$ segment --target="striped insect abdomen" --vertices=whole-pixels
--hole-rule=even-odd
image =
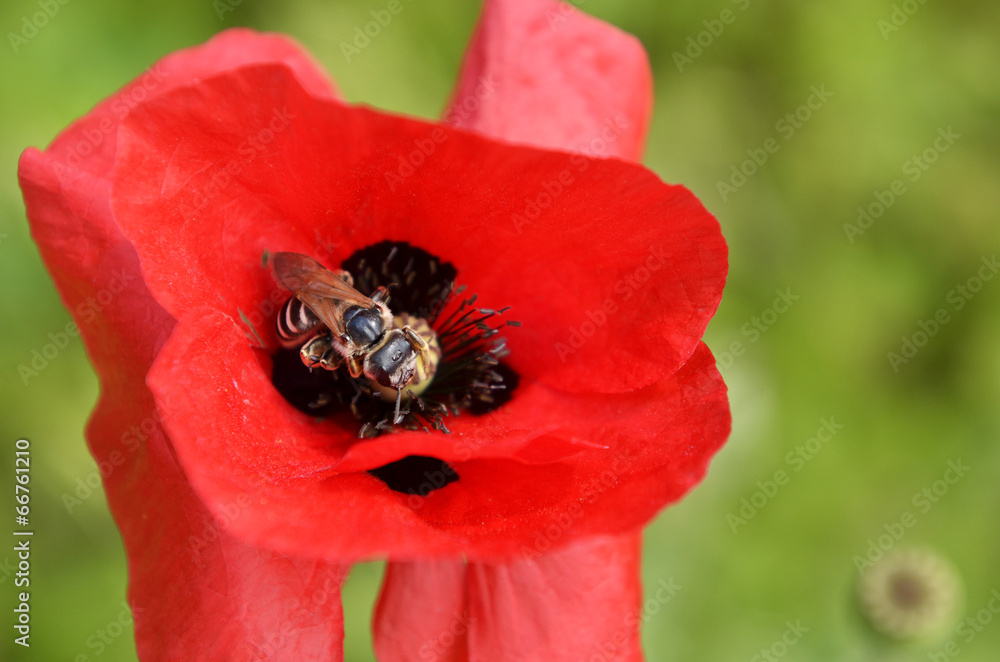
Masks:
[[[286,301],[279,312],[276,325],[279,338],[283,346],[287,348],[294,348],[302,345],[305,341],[319,333],[326,328],[312,311],[297,298],[293,296]]]

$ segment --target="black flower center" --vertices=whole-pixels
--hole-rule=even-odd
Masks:
[[[321,418],[349,410],[359,423],[359,438],[374,437],[398,428],[448,431],[444,418],[464,412],[478,416],[492,411],[510,400],[519,380],[516,372],[500,361],[508,353],[500,329],[518,324],[502,319],[506,309],[476,308],[477,295],[465,295],[465,286],[456,286],[457,269],[422,249],[403,242],[383,241],[355,252],[339,265],[352,276],[354,288],[369,297],[383,286],[390,293],[386,302],[398,328],[406,324],[430,345],[433,375],[419,387],[407,387],[400,418],[396,418],[396,402],[390,393],[364,377],[352,378],[346,366],[333,370],[306,367],[297,349],[279,349],[273,356],[272,383],[291,405],[304,412]],[[434,490],[458,479],[456,471],[441,459],[411,456],[369,472],[397,491],[413,494]],[[446,480],[428,481],[426,475],[443,476]]]

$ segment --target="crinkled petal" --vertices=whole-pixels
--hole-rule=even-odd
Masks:
[[[271,320],[284,293],[261,262],[265,251],[289,250],[312,255],[334,269],[354,251],[386,239],[410,242],[455,265],[462,281],[489,307],[512,306],[509,315],[523,326],[507,334],[513,369],[564,391],[623,392],[653,384],[677,370],[693,352],[720,299],[726,271],[726,248],[717,223],[686,188],[666,185],[642,166],[501,144],[452,129],[343,106],[308,96],[283,67],[247,67],[136,108],[123,128],[113,196],[116,219],[139,252],[147,284],[160,303],[175,317],[201,305],[267,322],[256,330],[273,347]]]
[[[629,394],[564,394],[537,383],[522,384],[514,400],[492,417],[461,416],[448,419],[453,434],[402,431],[350,446],[359,424],[346,414],[317,424],[284,402],[268,381],[267,355],[248,346],[245,332],[226,314],[202,307],[185,314],[160,352],[148,380],[181,463],[195,490],[218,518],[235,499],[250,498],[230,530],[248,542],[292,553],[339,560],[379,557],[410,558],[467,554],[471,558],[491,558],[534,550],[542,553],[585,535],[633,530],[700,480],[710,459],[730,430],[725,390],[710,353],[702,346],[679,372],[659,383]],[[435,470],[416,477],[419,495],[394,491],[367,471],[410,455],[426,455],[448,461],[460,479],[445,486],[447,476]],[[539,537],[547,523],[560,518],[571,522],[555,541]]]
[[[569,3],[550,0],[489,0],[485,4],[479,24],[465,55],[459,80],[444,121],[507,141],[632,160],[639,160],[652,110],[652,76],[645,51],[637,38],[582,12]]]

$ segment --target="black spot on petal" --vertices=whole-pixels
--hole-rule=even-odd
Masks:
[[[412,495],[426,496],[431,492],[459,480],[459,476],[453,467],[444,461],[433,457],[421,456],[408,456],[399,460],[369,471],[371,475],[379,479],[394,491]]]

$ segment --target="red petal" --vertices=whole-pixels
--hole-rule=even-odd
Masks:
[[[373,641],[376,658],[381,662],[413,662],[429,660],[436,662],[466,662],[469,658],[466,642],[469,625],[466,609],[466,563],[460,560],[434,560],[407,562],[390,561],[387,566],[373,622]]]
[[[347,455],[342,454],[358,426],[349,416],[317,425],[282,401],[269,382],[267,358],[249,348],[244,333],[224,314],[200,308],[183,317],[147,378],[188,478],[214,515],[224,517],[228,505],[242,498],[248,502],[230,530],[251,543],[293,553],[335,560],[363,558],[467,555],[471,558],[543,553],[584,535],[633,530],[700,480],[710,458],[729,432],[729,417],[724,388],[710,353],[702,347],[678,373],[662,382],[629,394],[565,396],[534,382],[521,385],[516,398],[495,417],[460,416],[449,420],[452,435],[401,432],[352,446]],[[415,453],[450,460],[461,479],[423,497],[394,492],[365,471]],[[555,538],[543,530],[554,519],[568,522]],[[443,476],[429,475],[426,488],[441,486]]]
[[[507,141],[634,160],[639,160],[651,113],[652,95],[651,73],[645,51],[637,39],[608,24],[584,14],[568,3],[549,0],[492,0],[486,3],[477,29],[465,57],[460,78],[444,120]]]
[[[337,93],[332,83],[311,57],[292,41],[282,36],[256,33],[247,29],[240,28],[224,31],[202,45],[179,51],[161,59],[117,93],[100,103],[86,115],[57,137],[46,151],[55,158],[54,169],[61,177],[81,171],[100,176],[108,174],[114,161],[118,125],[132,113],[138,105],[180,87],[217,74],[251,64],[272,63],[287,67],[308,92],[320,98],[335,99]]]
[[[620,536],[583,539],[569,548],[530,559],[517,559],[494,563],[471,562],[467,565],[460,560],[389,562],[374,621],[375,652],[380,662],[407,662],[421,660],[495,662],[609,660],[636,662],[642,660],[639,630],[642,588],[639,579],[641,547],[641,535],[630,533]]]
[[[524,326],[507,334],[514,369],[562,390],[621,392],[651,384],[674,372],[694,350],[721,297],[726,268],[726,249],[716,221],[685,188],[667,186],[639,165],[508,146],[441,127],[320,101],[306,95],[284,69],[257,67],[207,81],[136,109],[124,127],[114,193],[115,216],[140,253],[147,283],[158,300],[175,317],[204,304],[238,319],[241,314],[269,321],[285,294],[261,265],[263,251],[291,250],[313,255],[333,267],[358,248],[389,238],[421,246],[457,266],[460,278],[490,307],[514,306],[510,315]],[[530,220],[525,206],[555,196],[559,202]],[[423,165],[400,170],[403,154]],[[266,342],[273,337],[268,323],[256,328]]]
[[[643,660],[638,626],[642,592],[640,580],[641,535],[626,535],[583,540],[566,549],[531,560],[516,560],[499,564],[470,563],[468,584],[470,660],[481,662],[575,662],[595,659],[624,662],[637,662]]]
[[[235,31],[223,34],[205,46],[171,55],[59,136],[47,153],[27,149],[20,162],[19,177],[35,239],[66,305],[76,321],[101,382],[101,399],[86,430],[91,451],[102,469],[110,507],[122,533],[129,562],[129,600],[134,613],[138,651],[144,660],[208,659],[273,657],[275,651],[298,660],[341,659],[342,619],[339,596],[341,566],[280,557],[233,540],[226,531],[228,520],[214,521],[191,490],[177,464],[144,381],[146,371],[175,324],[150,295],[140,279],[138,259],[111,216],[107,175],[114,157],[116,124],[139,96],[152,96],[225,66],[272,59],[287,62],[317,94],[325,93],[307,58],[283,39]]]

